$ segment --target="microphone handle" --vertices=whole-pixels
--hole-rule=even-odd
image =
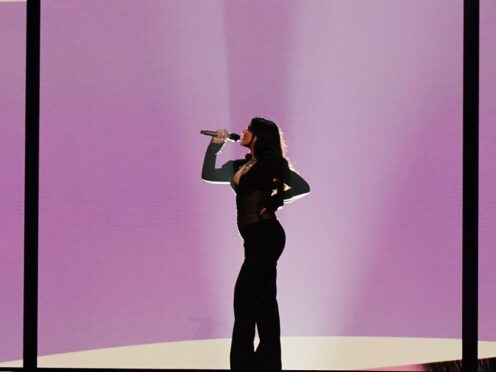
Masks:
[[[232,141],[239,141],[240,137],[238,134],[234,133],[230,133],[229,132],[227,140],[228,139]],[[201,130],[201,134],[203,134],[209,136],[216,137],[217,135],[216,131],[206,130]]]
[[[201,130],[201,134],[203,134],[209,136],[215,137],[217,135],[216,131],[206,130]]]

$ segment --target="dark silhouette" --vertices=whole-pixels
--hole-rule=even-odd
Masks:
[[[285,146],[279,129],[274,122],[260,118],[254,118],[243,132],[241,145],[251,149],[244,159],[230,160],[220,168],[215,168],[216,158],[220,153],[228,134],[226,130],[219,130],[207,148],[202,171],[202,179],[216,183],[230,184],[236,194],[237,218],[238,229],[244,241],[245,258],[235,285],[234,298],[234,310],[235,318],[230,355],[231,369],[259,369],[281,370],[280,324],[276,292],[277,261],[283,251],[285,244],[285,233],[275,214],[276,210],[286,202],[292,201],[310,191],[308,183],[292,169],[284,154]],[[256,350],[254,348],[255,326],[257,326],[260,342]]]

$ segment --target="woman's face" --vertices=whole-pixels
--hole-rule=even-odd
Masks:
[[[253,135],[249,128],[251,127],[247,126],[242,132],[242,136],[241,138],[240,145],[247,147],[249,148],[253,138]]]

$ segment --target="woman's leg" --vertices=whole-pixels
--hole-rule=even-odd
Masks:
[[[264,258],[264,264],[267,265],[267,275],[259,288],[259,292],[257,300],[257,312],[256,321],[260,342],[257,348],[255,358],[255,365],[256,369],[263,369],[278,370],[282,369],[281,356],[280,331],[280,322],[277,298],[277,288],[276,284],[277,274],[277,261],[283,251],[285,244],[285,234],[283,228],[276,219],[267,223],[265,227],[263,244],[259,244],[261,254]]]
[[[245,259],[245,261],[242,266],[236,282],[234,294],[234,311],[235,319],[232,338],[230,354],[230,363],[231,369],[252,369],[254,353],[255,319],[257,287],[254,284],[254,277],[256,274],[256,268]]]
[[[276,267],[274,266],[266,283],[261,289],[258,297],[256,319],[257,326],[260,342],[256,350],[255,357],[255,369],[260,369],[281,370],[282,366],[281,359],[280,328],[280,323],[277,299],[276,279],[277,274]]]

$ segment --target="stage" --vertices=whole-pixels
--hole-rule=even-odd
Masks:
[[[425,370],[422,364],[461,359],[462,347],[461,339],[409,338],[379,337],[282,337],[283,369],[288,370],[386,370],[392,367],[401,367],[401,370],[418,371]],[[38,367],[91,368],[131,368],[184,369],[229,369],[229,354],[230,338],[161,343],[101,349],[43,356],[38,359]],[[496,356],[496,342],[479,342],[479,358],[490,358]],[[23,366],[21,361],[0,363],[0,367]]]

